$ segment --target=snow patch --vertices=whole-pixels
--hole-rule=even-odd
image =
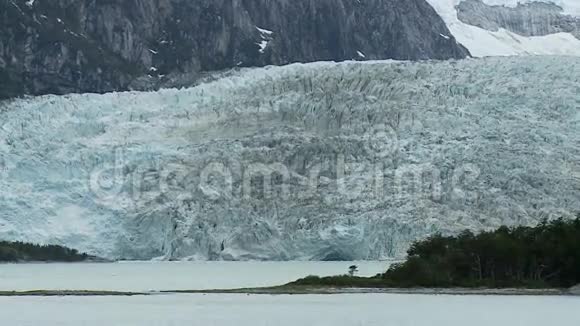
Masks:
[[[456,7],[462,0],[427,0],[444,20],[452,34],[458,42],[466,47],[474,57],[499,56],[530,55],[563,55],[580,56],[580,40],[569,33],[561,33],[544,36],[528,37],[517,34],[504,29],[494,32],[461,22],[458,18]],[[567,13],[580,15],[580,1],[574,0],[553,0],[556,4],[561,5]],[[484,0],[485,3],[492,5],[502,5],[515,6],[519,0]]]
[[[256,43],[257,44],[259,48],[259,53],[264,54],[267,47],[272,39],[273,31],[256,26],[256,28],[259,32],[262,40],[261,41]]]
[[[580,17],[580,0],[481,0],[485,3],[489,5],[501,5],[509,7],[516,7],[519,3],[523,4],[527,3],[536,2],[552,3],[557,5],[564,9],[563,13],[566,14]],[[457,0],[451,0],[457,2]]]
[[[259,52],[263,54],[265,51],[269,43],[269,42],[265,40],[259,41],[261,42],[256,43],[259,47]]]
[[[262,34],[268,35],[272,35],[273,33],[273,31],[261,28],[256,26],[256,29]]]

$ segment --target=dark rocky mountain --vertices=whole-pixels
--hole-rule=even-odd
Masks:
[[[139,0],[0,0],[0,98],[31,94],[83,92],[103,92],[115,90],[140,89],[191,84],[203,72],[220,70],[240,66],[259,66],[323,60],[374,59],[438,59],[461,58],[468,56],[468,51],[457,43],[442,20],[425,0]]]

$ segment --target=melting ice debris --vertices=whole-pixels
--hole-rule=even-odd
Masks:
[[[27,0],[25,4],[29,7],[32,8],[34,6],[35,0]]]
[[[440,36],[447,40],[451,39],[450,38],[450,36],[442,34],[440,34]]]
[[[149,52],[155,55],[158,54],[158,51],[151,49],[149,49]]]
[[[437,232],[447,233],[492,228],[504,224],[533,224],[545,217],[563,216],[580,210],[580,189],[574,172],[580,169],[580,127],[578,117],[580,58],[522,57],[419,63],[369,62],[294,64],[288,66],[237,70],[220,79],[184,90],[34,97],[14,100],[0,105],[0,230],[0,239],[62,244],[105,257],[147,259],[155,257],[209,259],[335,259],[356,260],[403,256],[412,241]]]
[[[357,55],[361,58],[366,58],[366,55],[360,51],[357,51]]]

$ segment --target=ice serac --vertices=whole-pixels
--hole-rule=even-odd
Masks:
[[[580,116],[579,111],[580,59],[569,57],[513,57],[442,62],[404,63],[391,62],[294,64],[282,67],[246,69],[215,81],[184,90],[37,97],[4,102],[0,111],[0,239],[62,244],[105,257],[136,259],[285,259],[352,260],[403,256],[411,241],[438,232],[451,233],[466,229],[481,230],[505,225],[533,224],[543,218],[571,216],[580,209]]]
[[[461,58],[468,56],[468,52],[451,37],[446,25],[432,8],[423,0],[155,0],[116,0],[100,1],[52,0],[48,1],[0,0],[0,98],[29,94],[59,94],[75,92],[101,92],[132,89],[154,89],[164,86],[191,86],[199,77],[200,72],[220,70],[235,67],[261,66],[313,61],[363,59],[358,53],[365,53],[364,59],[438,59]]]

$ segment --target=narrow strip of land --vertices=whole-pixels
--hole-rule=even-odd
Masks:
[[[427,295],[491,295],[514,296],[555,296],[576,295],[565,289],[485,289],[451,288],[434,289],[430,288],[414,288],[410,289],[400,288],[352,288],[279,286],[278,287],[232,289],[196,290],[171,290],[144,292],[102,291],[96,291],[86,290],[82,291],[72,290],[48,290],[26,291],[0,291],[0,297],[29,297],[74,296],[139,296],[160,295],[183,294],[236,294],[259,295],[321,295],[344,294],[404,294]]]
[[[34,291],[0,291],[0,297],[40,297],[63,296],[131,296],[148,295],[151,293],[139,292],[108,291],[74,290],[36,290]]]

